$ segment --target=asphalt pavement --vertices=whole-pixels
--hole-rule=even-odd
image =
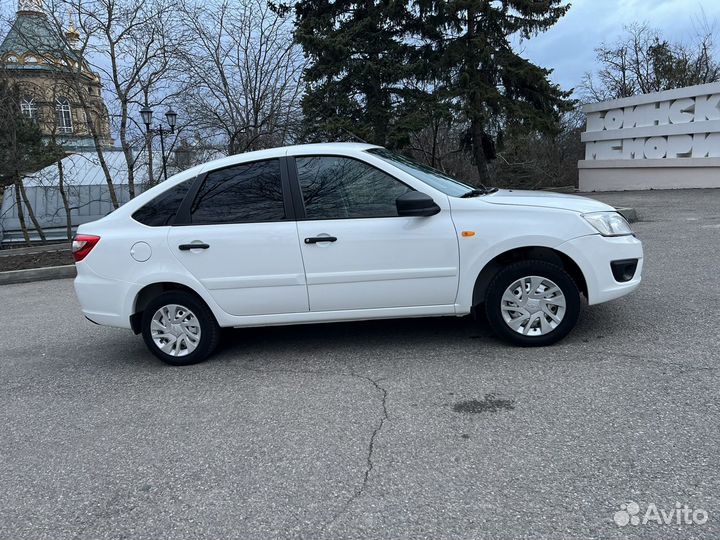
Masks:
[[[141,339],[128,331],[94,326],[82,317],[69,280],[0,286],[0,539],[82,539],[429,538],[505,539],[510,538],[720,538],[720,338],[720,189],[613,193],[592,195],[614,205],[636,207],[641,221],[633,225],[646,248],[644,283],[635,294],[600,306],[584,306],[577,329],[561,343],[545,349],[516,349],[497,341],[482,324],[468,318],[435,318],[235,330],[228,332],[217,355],[207,363],[185,368],[167,367],[148,353]],[[648,506],[671,513],[678,504],[687,505],[704,524],[641,522]],[[623,516],[641,521],[621,526]]]

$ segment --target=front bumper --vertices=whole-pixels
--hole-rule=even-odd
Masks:
[[[638,287],[642,279],[643,261],[643,253],[642,242],[634,236],[608,237],[596,234],[576,238],[560,245],[557,249],[572,258],[579,266],[585,278],[588,291],[588,304],[596,304],[615,299],[630,293]],[[613,274],[611,263],[615,261],[637,259],[637,267],[631,280],[621,282],[617,281]]]

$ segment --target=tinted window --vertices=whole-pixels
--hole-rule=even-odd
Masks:
[[[286,219],[281,182],[279,160],[271,160],[239,165],[209,173],[192,204],[191,211],[191,220],[193,224],[209,224],[276,221]]]
[[[307,218],[314,219],[361,218],[376,217],[397,217],[396,200],[400,195],[412,190],[406,185],[387,174],[365,163],[354,159],[332,156],[296,157],[299,182],[302,190]]]
[[[181,183],[167,190],[156,197],[135,212],[132,216],[135,220],[149,226],[163,226],[172,225],[176,214],[180,206],[192,183],[192,179]]]

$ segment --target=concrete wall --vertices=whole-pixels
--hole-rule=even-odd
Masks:
[[[583,109],[587,116],[586,130],[580,137],[585,146],[585,159],[579,162],[579,189],[583,191],[720,187],[720,83],[707,84],[586,105]]]

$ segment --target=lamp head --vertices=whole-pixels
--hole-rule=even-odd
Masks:
[[[153,112],[146,103],[140,111],[141,116],[144,124],[145,124],[147,129],[149,130],[152,123]]]
[[[166,118],[167,122],[171,129],[172,130],[174,130],[176,125],[177,117],[177,113],[171,108],[170,107],[166,113]]]

